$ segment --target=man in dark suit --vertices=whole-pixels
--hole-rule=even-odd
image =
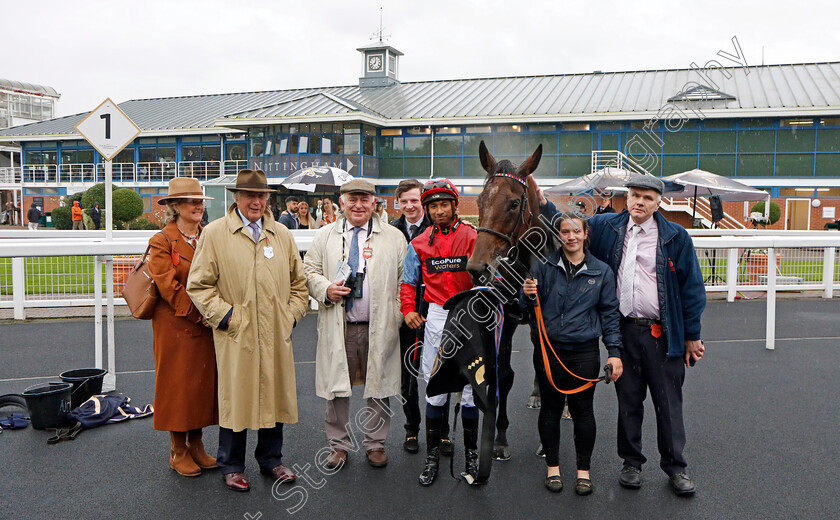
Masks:
[[[617,450],[624,463],[618,482],[625,488],[638,489],[641,485],[641,469],[646,460],[642,452],[642,427],[645,399],[649,389],[655,410],[660,467],[669,477],[669,484],[676,495],[692,495],[696,487],[685,471],[687,464],[682,452],[686,442],[682,406],[682,388],[686,368],[702,358],[705,348],[701,339],[701,317],[706,301],[704,282],[691,238],[683,227],[670,222],[658,211],[664,186],[662,180],[647,174],[628,182],[627,209],[619,214],[598,214],[589,220],[592,255],[610,265],[616,274],[621,316],[621,330],[625,371],[616,384],[619,408]],[[541,210],[547,217],[556,213],[551,203],[546,203],[546,208]]]
[[[420,412],[417,375],[419,372],[421,353],[415,346],[422,344],[422,331],[413,330],[404,323],[400,326],[400,342],[402,363],[401,384],[401,395],[403,399],[403,408],[406,419],[405,429],[406,435],[403,447],[407,452],[414,453],[419,452],[418,434],[422,417]],[[400,182],[395,193],[402,215],[391,224],[402,232],[409,244],[414,237],[419,235],[429,226],[430,222],[423,209],[421,202],[422,183],[414,179],[407,179]],[[417,305],[419,310],[422,297],[419,290]]]

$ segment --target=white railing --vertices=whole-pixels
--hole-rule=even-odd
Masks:
[[[106,240],[104,231],[55,231],[5,231],[0,234],[0,308],[14,308],[14,319],[25,319],[25,308],[43,307],[94,306],[94,358],[96,368],[103,368],[102,306],[107,308],[107,351],[108,373],[103,384],[104,392],[116,389],[114,306],[126,303],[119,296],[120,286],[147,246],[153,231],[114,231],[112,240]],[[316,230],[292,231],[299,249],[304,252],[310,246]]]
[[[0,167],[0,184],[20,184],[22,177],[22,167]]]
[[[119,298],[119,277],[131,268],[145,249],[152,231],[115,231],[113,241],[105,241],[104,231],[21,231],[0,231],[0,308],[13,308],[15,319],[25,319],[25,308],[43,307],[92,306],[101,310],[103,289],[114,288],[116,304],[124,303]],[[728,301],[734,301],[740,291],[767,291],[767,348],[775,348],[775,301],[777,291],[818,291],[823,298],[833,298],[833,292],[840,289],[840,259],[836,253],[840,243],[840,232],[789,232],[741,230],[691,230],[708,293],[726,293]],[[314,230],[292,231],[300,251],[308,249],[314,235]],[[102,265],[110,261],[115,274],[115,284],[93,283],[102,279]],[[770,257],[774,259],[775,266],[768,269]]]
[[[158,184],[165,183],[176,177],[193,177],[203,181],[216,178],[223,174],[235,176],[240,170],[247,168],[247,160],[230,160],[226,161],[186,161],[178,162],[170,161],[127,163],[112,163],[113,181],[117,183],[142,183]],[[92,183],[104,182],[104,162],[51,165],[28,165],[21,167],[0,167],[0,184],[7,185],[58,183]]]
[[[713,224],[710,205],[707,199],[703,197],[693,198],[684,198],[662,197],[662,209],[668,211],[682,211],[692,215],[701,220],[702,224],[707,228],[712,228]],[[724,213],[724,217],[718,223],[719,228],[726,229],[746,229],[743,223],[728,213]],[[696,200],[696,212],[694,205]]]
[[[38,183],[51,182],[57,182],[57,166],[53,164],[48,164],[46,165],[27,165],[22,167],[23,173],[22,178],[22,182]]]
[[[623,169],[634,173],[651,175],[651,173],[632,159],[620,151],[616,150],[596,150],[591,152],[591,167],[590,174],[607,167]]]
[[[63,164],[59,165],[59,177],[58,182],[81,183],[93,183],[96,177],[96,164],[81,163],[79,164]]]
[[[168,162],[162,161],[160,162],[139,162],[136,169],[137,175],[136,182],[162,183],[167,182],[177,176],[178,166],[176,162]]]
[[[221,161],[187,161],[178,163],[178,177],[190,177],[198,179],[202,181],[219,177],[222,170],[222,165]]]

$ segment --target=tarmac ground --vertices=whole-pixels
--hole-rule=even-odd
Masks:
[[[658,466],[653,410],[649,400],[643,440],[649,462],[644,466],[643,487],[635,492],[619,487],[617,479],[621,464],[615,453],[616,400],[612,386],[598,386],[594,402],[599,431],[592,462],[593,495],[581,498],[573,493],[574,457],[569,420],[562,423],[561,467],[568,488],[555,495],[543,488],[544,460],[535,456],[537,411],[525,408],[533,379],[532,350],[525,326],[516,331],[512,361],[517,377],[510,399],[512,460],[494,463],[490,482],[478,488],[450,478],[445,457],[439,479],[428,489],[416,483],[423,464],[423,453],[412,455],[401,450],[403,413],[397,408],[387,445],[390,462],[384,470],[367,466],[363,451],[351,453],[347,465],[334,475],[323,475],[314,466],[315,453],[326,445],[323,422],[325,402],[314,395],[315,315],[307,316],[293,332],[300,422],[285,427],[284,463],[295,466],[299,477],[295,486],[277,484],[258,473],[252,454],[257,438],[250,431],[247,475],[253,488],[247,494],[226,490],[216,469],[195,478],[180,477],[168,467],[168,433],[153,430],[151,417],[84,431],[75,441],[46,445],[53,431],[28,428],[0,434],[4,470],[0,476],[0,517],[13,519],[92,518],[379,518],[567,518],[820,519],[837,517],[835,481],[840,410],[835,366],[840,365],[840,300],[784,299],[778,302],[776,350],[764,349],[765,301],[709,302],[703,317],[707,354],[687,375],[684,387],[689,472],[699,486],[694,498],[675,498]],[[0,321],[0,394],[21,392],[28,386],[54,379],[65,370],[92,366],[94,332],[91,318]],[[153,402],[154,380],[150,322],[117,319],[117,389],[138,406]],[[454,436],[456,475],[464,466],[459,424]],[[205,429],[205,441],[211,452],[217,444],[217,428]],[[354,395],[353,410],[358,409],[362,400]]]

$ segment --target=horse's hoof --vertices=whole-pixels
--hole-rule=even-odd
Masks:
[[[493,452],[493,456],[495,460],[504,461],[509,460],[511,457],[509,447],[506,445],[498,445],[494,447]]]
[[[541,397],[538,395],[535,396],[533,395],[529,397],[528,402],[526,406],[530,409],[540,409],[541,407]]]

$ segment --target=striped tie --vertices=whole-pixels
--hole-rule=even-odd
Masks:
[[[630,233],[626,252],[620,267],[621,272],[620,303],[620,311],[623,316],[630,316],[633,310],[633,303],[634,283],[636,270],[637,258],[638,233],[641,228],[635,224],[627,231]]]

